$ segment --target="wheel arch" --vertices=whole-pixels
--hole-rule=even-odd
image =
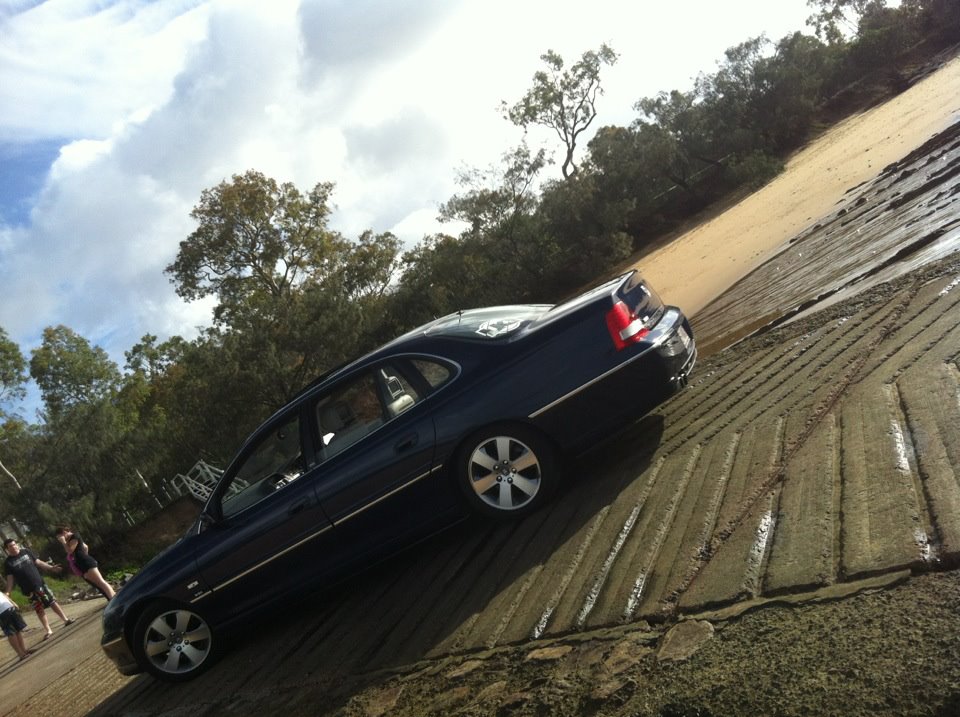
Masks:
[[[566,458],[568,453],[560,443],[549,433],[537,424],[527,418],[512,418],[492,421],[476,427],[460,436],[448,457],[448,473],[452,479],[456,479],[456,471],[461,457],[468,448],[471,441],[488,431],[501,427],[518,427],[522,430],[533,432],[542,440],[548,444],[558,458]]]
[[[446,473],[465,507],[475,514],[477,510],[466,491],[464,479],[467,468],[468,455],[486,435],[501,433],[505,435],[514,434],[519,440],[538,442],[550,455],[541,457],[541,461],[553,467],[552,474],[553,480],[546,484],[544,490],[544,499],[549,500],[563,481],[563,471],[561,467],[568,452],[548,433],[527,419],[506,419],[489,422],[475,428],[462,436],[449,456]],[[517,515],[527,514],[527,510],[521,509]],[[505,517],[510,514],[505,513],[496,517]],[[482,510],[489,518],[490,513]]]
[[[210,622],[205,612],[188,602],[162,595],[145,597],[137,602],[125,617],[123,633],[132,654],[143,671],[162,681],[177,683],[191,680],[208,669],[218,658],[222,651],[221,645],[223,638],[222,631]],[[157,630],[152,624],[162,613],[182,613],[188,613],[192,616],[189,620],[199,620],[188,631],[198,628],[207,633],[199,639],[203,645],[199,648],[204,656],[189,669],[169,671],[154,664],[144,651],[143,638],[147,632],[141,632],[141,628]],[[188,664],[193,660],[195,656],[188,657],[186,647],[192,640],[191,634],[191,640],[183,640],[184,654]],[[151,621],[150,627],[144,627],[147,620]],[[176,650],[180,652],[178,636]],[[171,649],[175,648],[172,643],[168,643]],[[188,637],[186,631],[183,636]]]

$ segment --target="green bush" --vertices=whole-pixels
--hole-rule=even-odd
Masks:
[[[728,176],[732,179],[732,186],[744,186],[752,190],[759,189],[783,171],[784,164],[781,159],[767,154],[760,150],[756,150],[731,162],[728,168]]]
[[[59,601],[64,601],[75,591],[79,588],[85,589],[89,586],[81,579],[72,575],[60,577],[48,575],[43,575],[46,584]],[[10,593],[10,599],[22,609],[30,608],[30,601],[20,590],[16,585]]]

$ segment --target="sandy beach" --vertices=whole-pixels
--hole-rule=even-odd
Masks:
[[[680,306],[689,315],[694,315],[719,295],[777,252],[789,240],[835,210],[849,190],[875,177],[887,165],[900,159],[960,118],[960,57],[956,57],[891,101],[844,120],[788,160],[785,171],[770,183],[716,217],[681,235],[669,244],[645,256],[635,264],[667,302]]]

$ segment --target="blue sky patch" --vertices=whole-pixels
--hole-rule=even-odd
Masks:
[[[29,215],[33,202],[43,185],[44,180],[52,164],[56,159],[64,142],[60,140],[45,140],[26,144],[0,143],[0,222],[10,225],[24,225],[29,223]]]

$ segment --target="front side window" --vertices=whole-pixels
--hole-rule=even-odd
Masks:
[[[276,428],[265,434],[247,455],[222,498],[222,512],[224,517],[232,516],[267,496],[300,476],[305,469],[301,450],[299,417],[295,414]]]

